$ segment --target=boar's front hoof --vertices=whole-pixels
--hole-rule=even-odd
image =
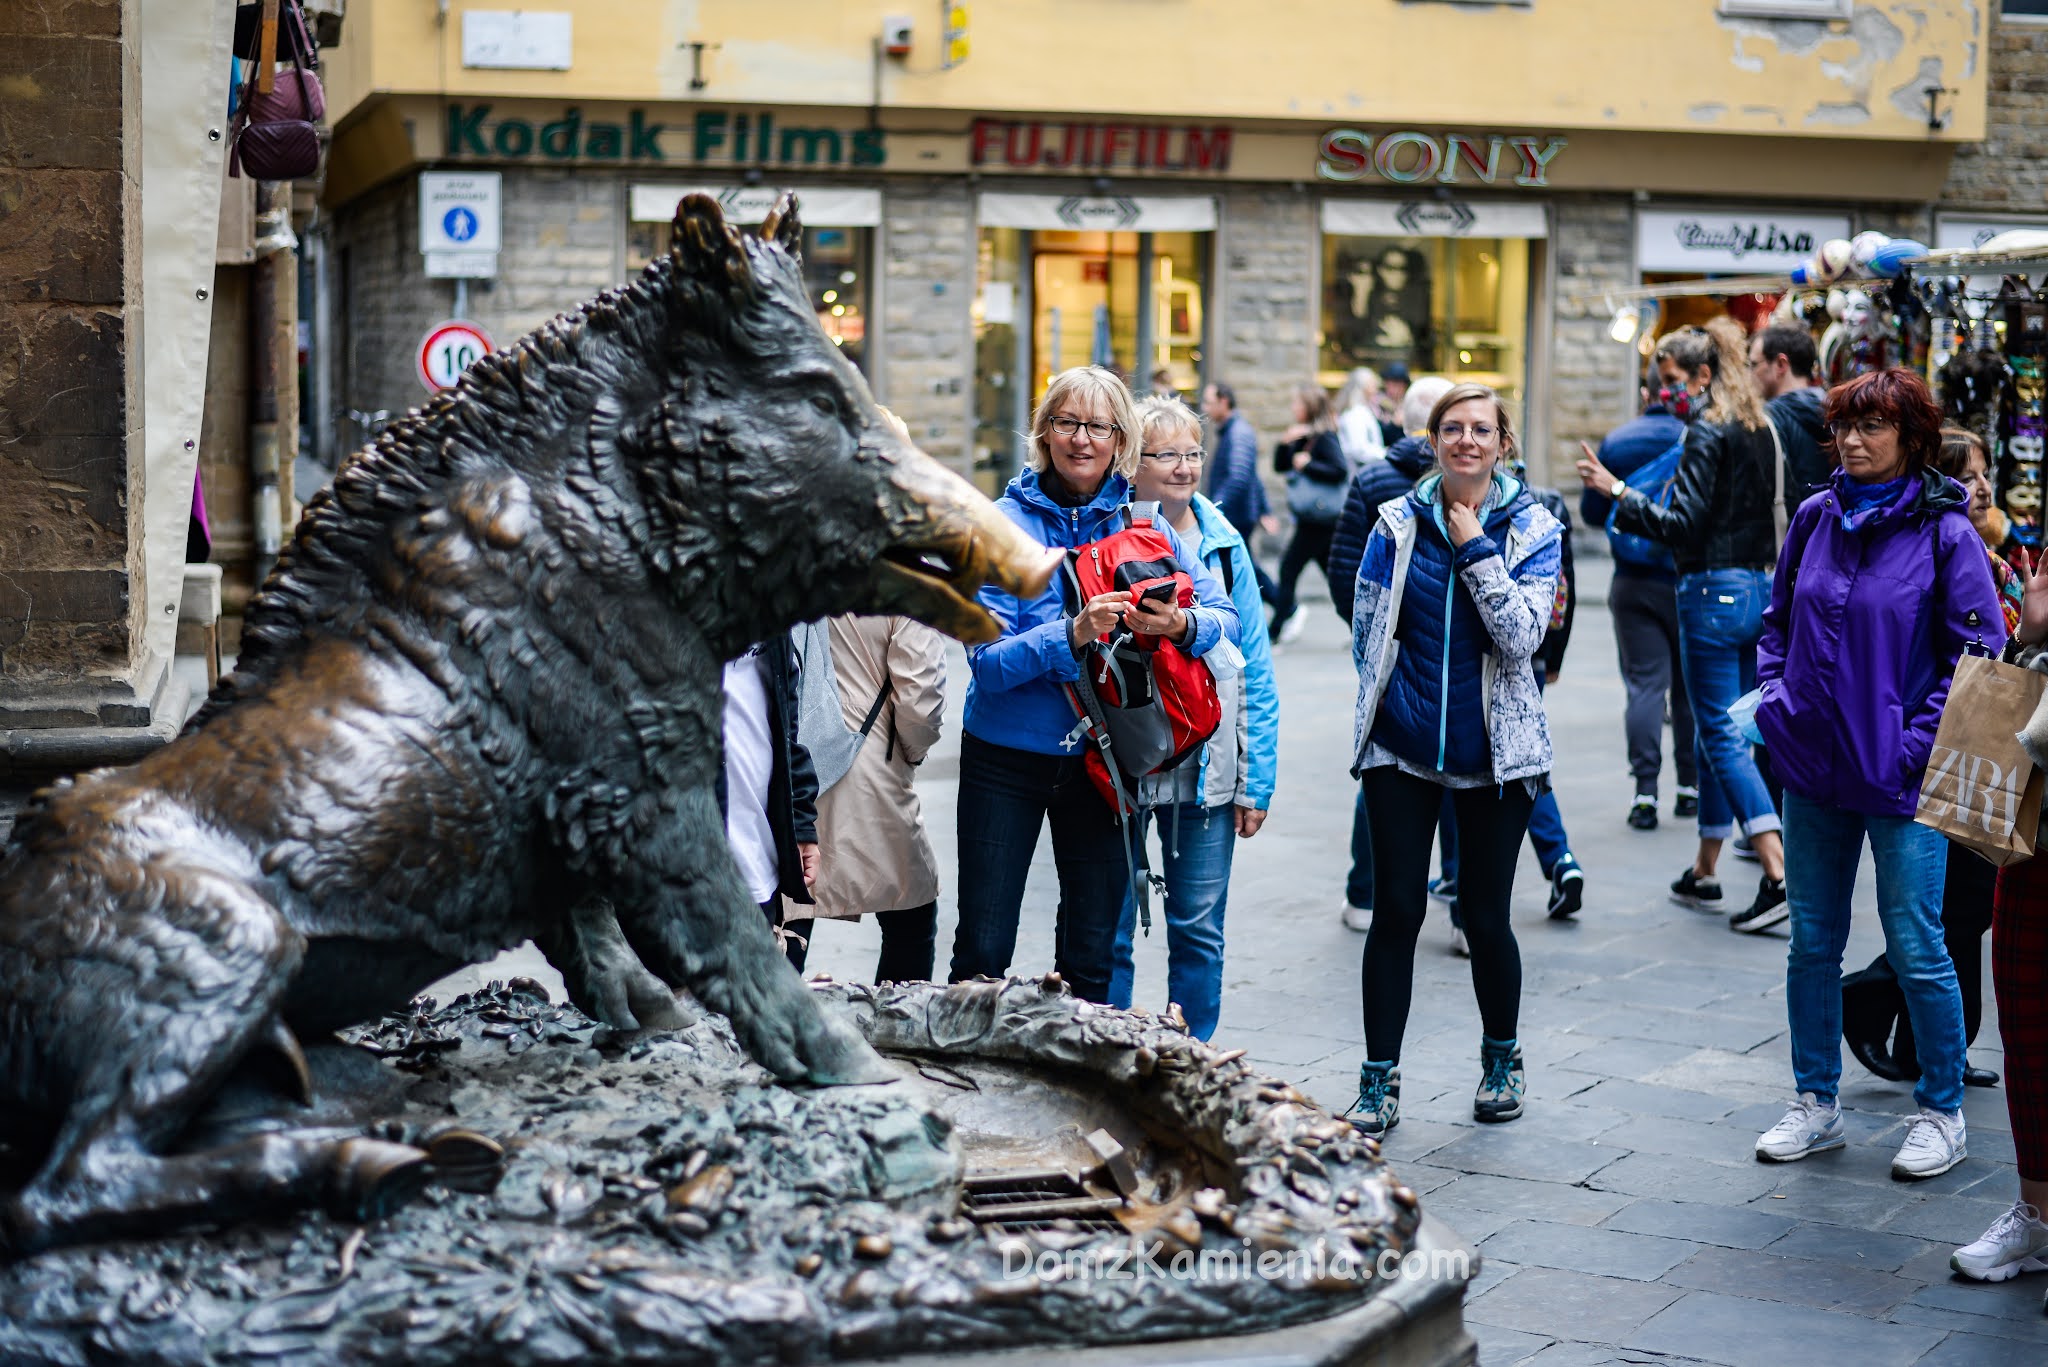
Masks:
[[[423,1140],[432,1166],[432,1179],[451,1190],[486,1194],[493,1189],[502,1175],[505,1151],[497,1142],[477,1132],[456,1126],[451,1126],[433,1132]]]
[[[383,1219],[417,1196],[435,1175],[428,1152],[412,1146],[365,1138],[344,1139],[335,1152],[333,1207],[338,1216],[360,1224]]]

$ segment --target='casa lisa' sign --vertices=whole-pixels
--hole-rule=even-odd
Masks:
[[[1441,135],[1409,130],[1375,134],[1356,129],[1342,128],[1327,131],[1320,140],[1316,170],[1320,180],[1347,183],[1376,179],[1404,185],[1433,181],[1444,184],[1506,182],[1525,187],[1545,187],[1549,164],[1568,144],[1562,137]]]
[[[631,108],[622,122],[615,116],[586,117],[582,108],[568,107],[558,118],[544,122],[517,116],[493,118],[493,105],[451,103],[447,109],[444,152],[447,157],[523,161],[662,163],[779,167],[876,167],[886,160],[885,130],[866,127],[847,128],[782,122],[772,111],[742,112],[697,107],[681,118],[653,118],[642,108]]]

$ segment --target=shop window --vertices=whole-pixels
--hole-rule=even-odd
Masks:
[[[1118,232],[990,228],[980,232],[978,289],[973,311],[977,350],[975,473],[984,488],[995,493],[1022,462],[1031,406],[1054,374],[1077,365],[1101,365],[1123,374],[1138,394],[1149,390],[1154,372],[1164,370],[1169,387],[1191,399],[1201,387],[1210,232]]]
[[[864,227],[805,227],[800,251],[807,290],[822,329],[856,367],[866,371],[868,321],[870,317],[870,264],[873,258],[873,229]],[[672,224],[658,220],[630,223],[626,254],[627,268],[635,274],[670,245]]]
[[[2001,17],[2008,20],[2021,20],[2038,22],[2048,19],[2048,0],[2004,0]]]
[[[1488,384],[1510,397],[1518,397],[1525,382],[1531,244],[1523,238],[1402,238],[1325,235],[1323,241],[1324,303],[1319,341],[1319,380],[1331,389],[1341,385],[1348,370],[1361,365],[1379,370],[1399,361],[1415,375],[1430,373]]]

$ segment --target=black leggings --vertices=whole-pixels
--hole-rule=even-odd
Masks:
[[[876,983],[923,981],[932,978],[935,951],[936,901],[916,907],[876,913],[876,921],[881,930],[881,949],[875,976]],[[800,973],[806,968],[808,944],[815,927],[815,920],[806,918],[780,922],[791,937],[785,943],[785,955]],[[778,903],[773,901],[762,907],[771,925],[775,925]]]
[[[1427,912],[1431,853],[1444,789],[1389,766],[1365,772],[1363,784],[1375,862],[1373,921],[1365,945],[1361,975],[1367,1058],[1375,1062],[1398,1062],[1411,1002],[1416,942]],[[1514,873],[1534,801],[1523,782],[1516,781],[1503,786],[1451,790],[1460,845],[1458,905],[1470,950],[1471,972],[1484,1034],[1500,1041],[1516,1038],[1522,966],[1509,915]]]
[[[1298,609],[1296,586],[1301,571],[1313,561],[1328,575],[1328,563],[1336,524],[1320,524],[1297,520],[1293,537],[1283,555],[1273,603],[1275,613],[1270,630],[1277,638],[1278,630]]]

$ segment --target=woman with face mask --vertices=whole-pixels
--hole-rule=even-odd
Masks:
[[[1780,817],[1748,742],[1729,715],[1730,705],[1755,686],[1757,646],[1777,551],[1778,444],[1748,369],[1746,335],[1732,318],[1716,318],[1705,327],[1682,328],[1661,338],[1654,353],[1666,411],[1688,423],[1686,443],[1667,504],[1660,505],[1615,477],[1583,442],[1578,471],[1587,489],[1615,501],[1615,527],[1669,546],[1676,562],[1680,647],[1685,686],[1694,718],[1700,791],[1699,846],[1692,864],[1671,886],[1680,904],[1719,911],[1723,897],[1716,873],[1721,848],[1740,820],[1765,871],[1753,903],[1728,920],[1733,930],[1753,933],[1787,919]]]
[[[1480,1122],[1511,1121],[1523,1112],[1524,1068],[1517,1037],[1521,976],[1519,951],[1508,917],[1516,860],[1536,799],[1547,787],[1552,752],[1533,658],[1548,632],[1562,560],[1562,526],[1504,467],[1517,448],[1508,415],[1494,390],[1469,382],[1449,388],[1430,413],[1426,427],[1438,467],[1408,494],[1382,504],[1356,575],[1352,651],[1359,674],[1352,773],[1362,781],[1375,865],[1375,905],[1361,968],[1367,1054],[1351,1119],[1367,1134],[1382,1134],[1399,1120],[1401,1050],[1412,992],[1417,936],[1425,916],[1432,841],[1446,790],[1455,810],[1461,854],[1459,897],[1482,1030],[1482,1075],[1473,1110]]]

